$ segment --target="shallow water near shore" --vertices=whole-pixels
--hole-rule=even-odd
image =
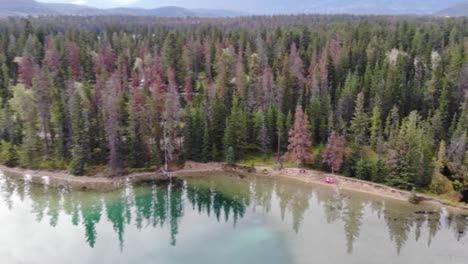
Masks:
[[[408,203],[349,191],[338,191],[328,186],[315,186],[288,179],[215,175],[175,179],[169,183],[156,182],[137,185],[128,184],[121,190],[105,193],[59,190],[0,175],[0,263],[7,263],[357,263],[465,263],[468,256],[468,216],[433,205],[412,205]]]

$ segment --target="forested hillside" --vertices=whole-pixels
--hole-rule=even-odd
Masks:
[[[100,17],[13,18],[0,21],[0,162],[10,166],[49,169],[67,169],[75,175],[83,175],[106,169],[107,175],[119,175],[131,169],[150,168],[186,160],[234,162],[256,153],[278,160],[408,189],[415,187],[427,188],[436,193],[462,191],[468,183],[467,162],[468,94],[468,19],[334,16],[278,16],[227,19]]]

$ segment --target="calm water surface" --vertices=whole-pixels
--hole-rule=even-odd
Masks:
[[[285,179],[251,178],[224,175],[188,178],[167,184],[157,183],[129,186],[119,191],[103,193],[57,190],[14,179],[0,173],[0,263],[243,263],[438,263],[468,263],[468,216],[454,213],[434,206],[415,206],[405,203],[352,192],[337,192],[331,188],[321,186],[316,187]]]

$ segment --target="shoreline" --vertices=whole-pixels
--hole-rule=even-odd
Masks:
[[[280,171],[274,169],[270,167],[257,166],[253,168],[242,166],[226,169],[223,163],[197,163],[188,161],[182,169],[170,173],[176,177],[201,176],[200,174],[229,172],[247,176],[252,176],[282,178],[286,178],[302,182],[313,185],[319,185],[331,187],[338,191],[343,190],[365,193],[371,195],[407,202],[411,192],[397,189],[385,185],[347,177],[312,170],[295,168],[284,168]],[[123,187],[128,183],[139,183],[159,180],[163,180],[164,176],[157,172],[150,172],[134,173],[119,177],[102,177],[74,176],[64,172],[55,172],[17,168],[9,168],[0,164],[0,172],[9,174],[8,176],[38,184],[45,184],[55,188],[61,188],[82,190],[101,191],[103,192],[117,190]],[[452,204],[443,200],[423,194],[416,194],[423,199],[420,203],[427,203],[459,210],[468,211],[468,205],[458,204]],[[332,185],[325,182],[325,177],[332,177],[335,181]]]
[[[285,168],[281,171],[277,171],[269,167],[254,167],[258,170],[261,169],[260,173],[257,171],[255,175],[260,176],[281,177],[295,180],[310,184],[334,187],[337,191],[344,190],[363,193],[376,196],[410,203],[408,200],[412,192],[394,188],[381,184],[353,178],[317,171],[305,169],[303,173],[301,173],[299,168]],[[457,210],[468,211],[468,204],[452,204],[435,197],[420,193],[416,193],[421,199],[420,204],[430,204]],[[325,182],[326,177],[332,177],[335,181],[332,185]]]
[[[63,171],[50,171],[26,169],[15,167],[11,168],[0,164],[0,174],[7,174],[11,177],[27,181],[36,184],[48,185],[54,188],[59,188],[81,190],[85,191],[87,190],[104,192],[117,190],[123,187],[128,183],[140,183],[160,180],[164,180],[165,178],[159,171],[152,171],[133,173],[121,176],[111,177],[97,176],[93,177],[89,176],[75,176]],[[181,177],[188,174],[223,172],[224,170],[223,165],[219,163],[208,163],[206,164],[196,164],[196,168],[191,168],[190,165],[185,165],[184,169],[169,172],[174,176]],[[187,164],[192,164],[192,162],[188,162]]]

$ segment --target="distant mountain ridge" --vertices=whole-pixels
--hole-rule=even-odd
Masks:
[[[185,0],[170,0],[173,4],[185,6],[194,4],[194,8],[185,8],[177,6],[167,6],[150,9],[146,9],[141,7],[153,7],[158,3],[164,3],[164,0],[141,0],[131,6],[103,9],[82,5],[59,3],[44,3],[31,0],[0,0],[0,17],[12,16],[65,15],[90,16],[103,15],[157,16],[166,17],[235,17],[245,15],[293,14],[346,14],[367,15],[371,14],[380,15],[401,15],[405,14],[424,15],[457,16],[468,16],[468,0],[462,0],[345,0],[291,0],[287,1],[279,0],[238,0],[231,2],[208,0],[198,0],[192,3]],[[250,12],[232,11],[241,8]],[[212,5],[213,9],[199,8]]]
[[[460,3],[467,0],[254,0],[219,1],[217,0],[198,0],[193,2],[184,0],[139,0],[131,6],[144,7],[153,7],[167,3],[173,5],[193,8],[202,7],[219,8],[233,10],[248,10],[252,14],[294,14],[303,13],[346,14],[383,14],[396,15],[403,14],[430,15],[435,14],[441,10]]]
[[[460,3],[445,9],[444,9],[437,13],[437,15],[444,16],[468,16],[468,1],[465,2],[461,3]]]
[[[189,9],[173,6],[169,6],[151,9],[135,8],[123,7],[119,8],[101,9],[83,5],[60,3],[40,3],[33,0],[0,0],[0,16],[22,16],[53,15],[76,15],[80,16],[103,15],[122,15],[145,16],[178,17],[225,17],[240,16],[244,13],[234,11],[226,10],[196,9]]]
[[[49,14],[55,14],[55,11],[51,10],[41,3],[36,2],[32,0],[0,0],[0,15],[8,15],[10,16],[28,14],[32,15]]]

